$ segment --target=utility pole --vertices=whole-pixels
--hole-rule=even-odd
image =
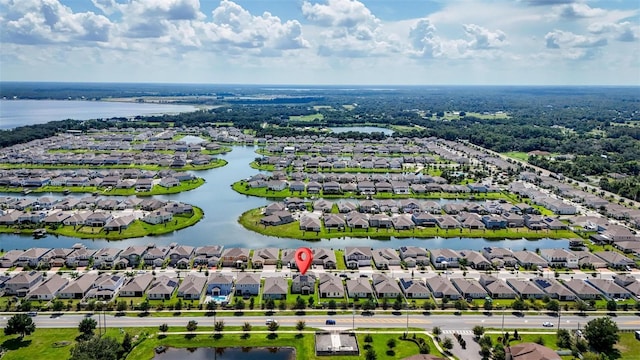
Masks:
[[[355,320],[356,306],[355,301],[354,299],[353,305],[352,322],[352,328],[354,332],[355,330]]]
[[[562,306],[558,307],[558,330],[560,330],[560,326],[561,314],[561,307]]]
[[[407,300],[406,305],[406,334],[408,337],[409,320],[409,303]]]
[[[503,306],[502,311],[502,319],[501,332],[504,338],[504,312],[505,308]]]

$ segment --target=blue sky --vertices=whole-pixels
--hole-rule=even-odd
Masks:
[[[640,1],[634,0],[247,0],[0,0],[0,81],[79,81],[295,84],[520,85],[640,85]]]

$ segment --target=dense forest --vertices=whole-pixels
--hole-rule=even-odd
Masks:
[[[438,137],[451,140],[463,139],[498,152],[528,152],[537,150],[565,156],[540,157],[536,156],[529,159],[532,164],[581,180],[589,176],[604,176],[615,173],[631,176],[630,180],[603,182],[610,190],[631,198],[636,197],[640,186],[636,180],[640,173],[640,90],[636,87],[397,87],[382,89],[372,89],[365,87],[306,87],[302,88],[247,86],[155,84],[58,84],[3,83],[0,95],[8,97],[48,99],[159,96],[174,96],[173,101],[217,105],[211,109],[176,115],[150,116],[132,121],[120,118],[86,121],[67,120],[0,131],[0,143],[2,147],[52,135],[61,130],[111,127],[135,127],[140,126],[177,127],[230,122],[237,127],[254,131],[257,136],[272,135],[287,136],[317,133],[320,128],[361,124],[374,124],[402,127],[393,136]],[[343,138],[383,137],[382,134],[341,133],[332,135]],[[509,115],[502,117],[483,116],[498,112]],[[453,119],[444,113],[460,115]]]

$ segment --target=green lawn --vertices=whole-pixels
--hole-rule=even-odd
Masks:
[[[524,228],[515,228],[492,230],[455,229],[445,230],[437,228],[418,228],[407,230],[381,229],[376,228],[362,229],[353,229],[347,228],[343,231],[333,230],[329,231],[323,227],[319,233],[300,230],[298,222],[275,226],[268,226],[260,224],[261,215],[261,208],[250,210],[242,214],[239,221],[245,228],[269,236],[313,240],[325,238],[356,237],[367,237],[385,239],[392,237],[419,237],[423,238],[442,237],[469,237],[503,239],[519,239],[524,238],[528,239],[551,238],[572,238],[577,237],[574,233],[568,230],[556,230],[534,231]]]
[[[640,352],[640,341],[636,339],[633,332],[623,332],[619,333],[620,337],[618,344],[614,347],[619,350],[621,355],[621,360],[627,360],[638,359]]]
[[[524,152],[513,151],[509,152],[501,153],[504,155],[511,158],[527,162],[529,157],[528,153]]]

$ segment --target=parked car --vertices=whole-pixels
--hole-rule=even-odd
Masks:
[[[552,327],[554,326],[553,323],[546,321],[548,322],[544,322],[543,325],[542,323],[543,327]]]

